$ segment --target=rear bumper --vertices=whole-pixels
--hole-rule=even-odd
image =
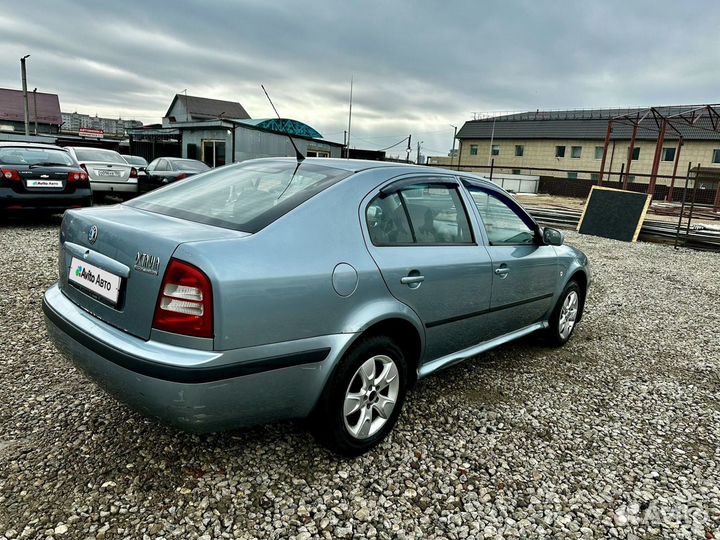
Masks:
[[[341,334],[228,351],[205,351],[175,346],[151,340],[144,341],[102,322],[75,305],[55,285],[47,291],[43,300],[43,309],[49,334],[58,350],[97,384],[116,398],[144,414],[187,431],[198,432],[216,431],[286,419],[305,417],[310,413],[320,395],[335,360],[352,339],[352,334]]]
[[[125,182],[110,182],[94,180],[90,181],[93,192],[100,193],[111,193],[115,192],[124,193],[137,193],[138,191],[137,182],[129,180]]]
[[[73,193],[18,193],[9,188],[0,188],[0,208],[8,210],[33,210],[54,211],[61,212],[69,208],[84,207],[90,206],[92,202],[92,195],[90,189],[77,190]]]

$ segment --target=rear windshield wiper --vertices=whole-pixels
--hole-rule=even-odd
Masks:
[[[44,166],[60,166],[67,167],[72,166],[66,163],[46,162],[41,162],[43,163],[36,163],[29,165],[29,168],[32,168]]]

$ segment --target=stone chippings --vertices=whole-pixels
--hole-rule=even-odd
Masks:
[[[261,538],[265,539],[358,538],[454,539],[547,538],[720,538],[720,335],[720,256],[643,243],[633,245],[569,233],[568,242],[586,251],[592,262],[594,278],[585,317],[571,342],[563,349],[550,349],[534,338],[512,344],[422,381],[409,398],[397,429],[378,450],[356,460],[338,459],[317,446],[300,424],[284,424],[206,436],[193,436],[154,424],[105,395],[62,359],[47,340],[40,307],[41,294],[56,279],[57,221],[36,225],[7,225],[0,228],[0,333],[0,538]]]

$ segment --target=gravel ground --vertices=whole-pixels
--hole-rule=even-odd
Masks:
[[[568,233],[568,241],[586,251],[592,261],[595,280],[584,319],[570,343],[563,349],[547,349],[534,338],[507,346],[423,381],[410,396],[395,432],[378,450],[356,460],[340,460],[318,447],[300,424],[291,423],[209,436],[192,436],[156,425],[109,398],[82,377],[50,346],[40,310],[41,293],[56,279],[57,222],[39,225],[7,224],[0,226],[0,480],[0,537],[15,538],[423,538],[720,538],[720,421],[719,256],[642,243],[634,245]]]

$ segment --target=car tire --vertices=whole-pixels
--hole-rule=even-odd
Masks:
[[[552,346],[558,347],[564,345],[571,337],[581,317],[584,304],[582,290],[576,281],[570,281],[564,289],[551,315],[549,322],[549,326],[546,331],[546,340]]]
[[[407,390],[407,364],[402,349],[392,340],[385,336],[373,336],[364,339],[352,346],[339,363],[328,381],[310,422],[311,431],[319,442],[334,452],[349,457],[361,455],[379,444],[394,427],[401,411]]]

